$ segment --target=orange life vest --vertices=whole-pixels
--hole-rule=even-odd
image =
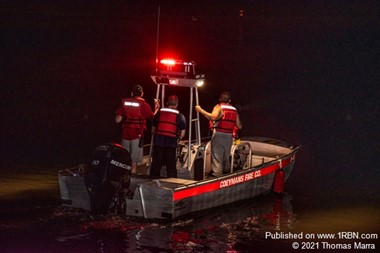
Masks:
[[[123,99],[122,103],[124,110],[125,118],[124,122],[124,126],[130,128],[144,129],[146,127],[146,123],[145,119],[143,119],[141,112],[141,107],[145,100],[141,98],[134,98],[130,97],[132,98],[127,98]]]
[[[220,104],[223,114],[223,115],[220,119],[215,122],[214,126],[216,131],[219,132],[229,133],[233,133],[234,129],[236,125],[237,116],[237,112],[236,108],[229,104],[221,103]]]
[[[174,109],[168,108],[161,108],[159,117],[157,127],[156,133],[162,135],[171,137],[175,137],[178,136],[177,121],[177,116],[179,113],[179,111]]]

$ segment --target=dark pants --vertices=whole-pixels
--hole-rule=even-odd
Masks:
[[[159,178],[160,176],[160,172],[163,165],[166,165],[167,175],[167,177],[172,177],[176,178],[177,176],[176,159],[176,148],[172,147],[166,147],[154,146],[153,151],[152,165],[150,171],[150,176],[153,178]]]

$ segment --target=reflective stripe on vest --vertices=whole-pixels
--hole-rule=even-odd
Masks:
[[[160,108],[160,113],[157,126],[157,131],[156,129],[157,134],[172,137],[174,137],[178,136],[177,123],[177,116],[179,113],[179,111],[174,109],[166,108],[162,108],[161,110]]]
[[[127,98],[123,100],[123,106],[125,115],[124,126],[130,128],[145,128],[145,119],[142,118],[141,111],[141,106],[144,101],[144,99],[140,98],[139,99],[133,98]]]
[[[137,102],[133,102],[125,101],[124,104],[126,106],[138,107],[141,105]]]
[[[237,116],[237,112],[236,108],[228,104],[220,104],[221,107],[223,111],[223,115],[222,118],[217,121],[215,125],[215,130],[218,132],[233,133],[234,128],[236,125]]]

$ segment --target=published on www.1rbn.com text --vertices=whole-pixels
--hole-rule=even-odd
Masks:
[[[306,233],[302,232],[298,233],[286,232],[264,232],[265,239],[270,240],[284,240],[291,241],[290,245],[292,249],[309,250],[322,250],[320,249],[329,250],[364,250],[375,251],[380,249],[377,244],[379,240],[378,233],[369,233],[349,232],[327,233]]]

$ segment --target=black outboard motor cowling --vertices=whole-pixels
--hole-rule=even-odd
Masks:
[[[120,145],[115,143],[107,143],[109,144],[104,144],[97,147],[94,152],[87,172],[84,176],[84,181],[90,197],[90,202],[91,212],[99,214],[109,213],[111,209],[115,204],[115,198],[117,198],[121,189],[128,189],[129,187],[131,171],[131,164],[132,164],[130,155],[128,151]]]

